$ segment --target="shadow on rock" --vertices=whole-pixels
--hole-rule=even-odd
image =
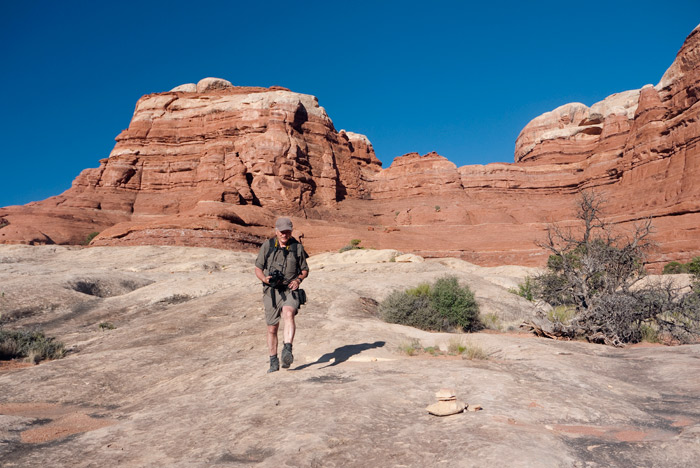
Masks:
[[[337,348],[332,352],[322,355],[319,359],[314,362],[302,365],[291,370],[300,370],[316,364],[330,363],[323,368],[334,366],[346,361],[352,356],[357,355],[366,350],[370,349],[383,347],[386,343],[383,341],[377,341],[373,343],[367,343],[347,345]],[[335,362],[329,363],[333,360]]]

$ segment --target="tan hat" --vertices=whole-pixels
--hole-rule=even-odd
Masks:
[[[276,230],[281,232],[286,231],[291,231],[293,230],[293,226],[292,222],[289,218],[283,217],[281,217],[276,220],[275,226]]]

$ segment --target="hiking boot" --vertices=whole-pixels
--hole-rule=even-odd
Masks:
[[[281,354],[282,366],[284,368],[289,368],[293,361],[294,360],[292,352],[292,343],[285,343]]]
[[[270,367],[268,371],[267,372],[269,373],[277,371],[279,371],[280,365],[279,359],[276,354],[275,356],[270,356]]]

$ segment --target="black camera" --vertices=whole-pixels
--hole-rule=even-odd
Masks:
[[[270,272],[270,278],[268,282],[269,285],[274,288],[278,288],[283,285],[284,280],[284,276],[282,272],[278,270],[273,270],[275,271]]]

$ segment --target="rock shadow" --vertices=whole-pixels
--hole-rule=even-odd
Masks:
[[[329,353],[324,354],[314,362],[308,363],[297,367],[291,370],[297,371],[317,364],[330,363],[322,367],[323,368],[335,366],[346,361],[351,357],[369,349],[378,348],[385,346],[386,342],[382,341],[377,341],[373,343],[365,343],[342,346]]]

